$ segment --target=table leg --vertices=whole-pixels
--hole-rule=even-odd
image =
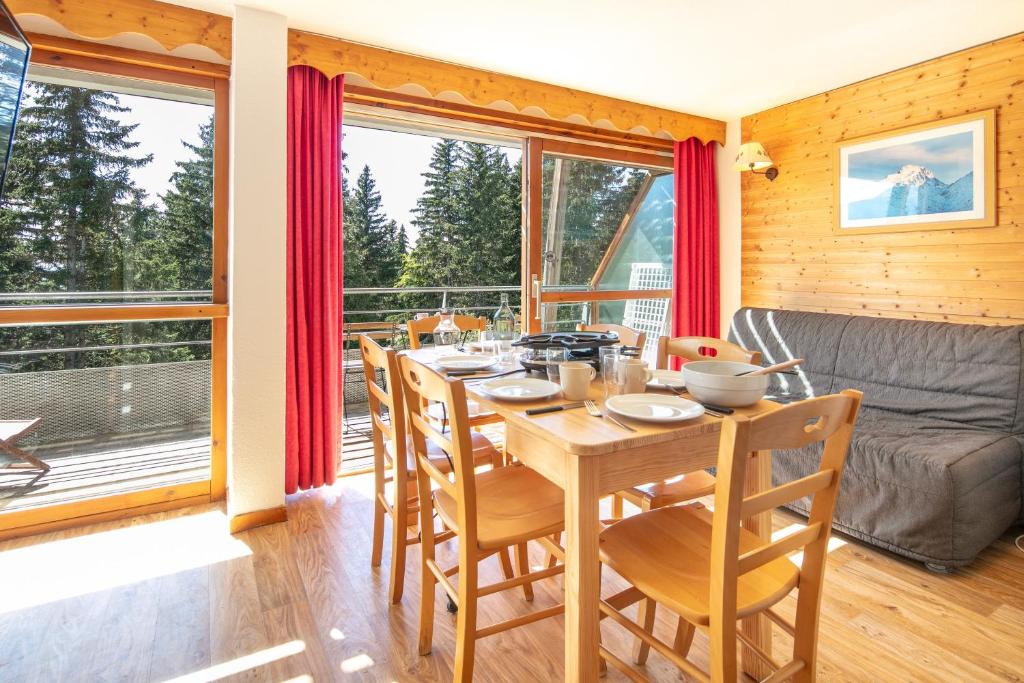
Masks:
[[[745,497],[766,490],[772,486],[771,469],[772,452],[769,450],[753,452],[747,463],[744,492]],[[771,622],[764,616],[753,616],[741,620],[741,631],[761,648],[765,653],[770,655],[772,651]],[[747,647],[741,644],[742,662],[743,671],[756,680],[762,680],[773,672],[764,662]],[[772,526],[772,516],[770,511],[742,520],[742,524],[744,528],[767,540],[771,540]]]
[[[599,675],[599,647],[600,637],[599,622],[600,572],[598,546],[599,523],[598,466],[596,459],[567,455],[565,497],[566,550],[565,555],[565,680],[569,682],[597,682]]]

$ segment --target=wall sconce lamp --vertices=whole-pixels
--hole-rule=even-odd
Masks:
[[[749,142],[741,145],[734,164],[734,169],[741,172],[747,171],[758,174],[765,175],[769,181],[773,181],[778,175],[778,169],[774,167],[771,159],[761,144],[757,142]]]

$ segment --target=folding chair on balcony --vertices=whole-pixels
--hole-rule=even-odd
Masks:
[[[11,463],[6,467],[24,469],[38,469],[45,473],[51,469],[49,465],[16,446],[17,441],[26,436],[37,428],[41,423],[41,417],[29,420],[0,420],[0,451],[23,462],[20,463]]]
[[[380,322],[368,322],[348,323],[343,326],[343,349],[352,343],[355,354],[353,358],[347,358],[349,348],[343,352],[342,370],[343,392],[343,432],[347,433],[350,429],[348,407],[349,402],[345,395],[350,384],[349,377],[355,375],[356,381],[351,384],[361,387],[365,386],[363,363],[358,344],[359,336],[364,335],[382,345],[394,348],[397,336],[401,328],[399,323],[387,321]],[[369,433],[358,430],[365,436],[370,439]]]

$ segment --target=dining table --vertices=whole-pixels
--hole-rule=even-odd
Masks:
[[[697,418],[673,423],[654,423],[614,416],[635,431],[629,431],[606,418],[592,416],[582,407],[530,416],[526,410],[571,402],[558,395],[544,400],[522,401],[495,400],[479,388],[487,378],[502,372],[493,368],[477,376],[461,377],[472,400],[484,411],[492,411],[505,420],[505,452],[562,488],[565,494],[565,561],[564,584],[565,612],[565,681],[596,682],[599,676],[599,662],[601,578],[599,555],[600,499],[618,491],[716,466],[722,418],[705,414]],[[771,487],[771,451],[751,452],[747,464],[744,496],[749,496]],[[765,616],[742,619],[740,630],[766,654],[772,654],[771,628]],[[746,645],[742,645],[743,670],[758,681],[772,672]],[[744,527],[767,541],[771,538],[771,511],[741,521]],[[443,373],[435,364],[440,352],[431,347],[402,353]],[[779,408],[779,404],[763,399],[750,407],[736,408],[734,414],[752,416]],[[605,390],[599,374],[589,388],[589,396],[604,412]]]

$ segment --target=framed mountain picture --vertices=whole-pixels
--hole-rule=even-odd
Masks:
[[[996,225],[996,205],[995,109],[979,112],[836,143],[833,150],[835,173],[835,232],[839,234],[986,227]]]

